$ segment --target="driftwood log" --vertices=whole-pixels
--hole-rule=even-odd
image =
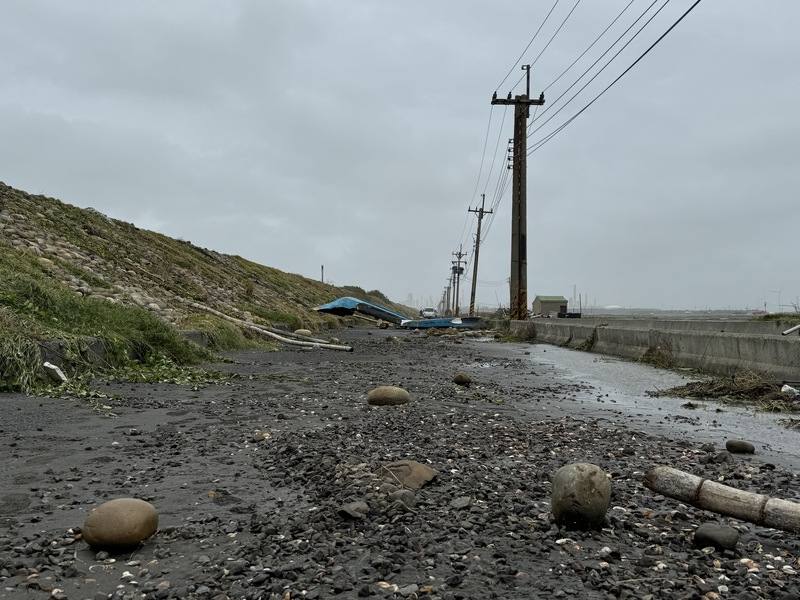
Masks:
[[[741,490],[676,469],[664,466],[658,466],[650,469],[646,474],[644,482],[647,487],[656,492],[702,509],[733,517],[762,526],[794,532],[800,532],[800,504],[793,502]]]
[[[350,346],[328,343],[321,341],[305,341],[298,339],[292,339],[282,334],[275,333],[265,328],[232,316],[228,315],[217,310],[202,304],[194,302],[187,303],[194,308],[204,311],[270,338],[275,339],[285,344],[309,347],[314,347],[352,352],[353,348]],[[292,334],[296,337],[302,337],[295,334]]]

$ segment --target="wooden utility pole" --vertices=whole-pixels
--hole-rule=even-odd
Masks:
[[[445,312],[444,316],[449,316],[451,313],[451,295],[453,276],[451,271],[446,290],[446,305]]]
[[[462,251],[462,246],[460,246],[458,251],[453,253],[457,260],[452,262],[453,265],[452,270],[455,280],[454,311],[454,316],[459,316],[460,277],[464,271],[464,267],[460,266],[466,262],[461,259],[468,254]]]
[[[468,212],[476,213],[478,219],[473,258],[473,272],[471,286],[471,290],[469,312],[469,316],[474,316],[475,312],[475,303],[478,268],[479,253],[481,238],[481,226],[484,215],[489,214],[493,214],[492,210],[485,210],[485,194],[481,194],[482,200],[480,209],[476,209],[468,208]]]
[[[324,283],[324,265],[325,264],[321,265],[321,282]]]
[[[497,91],[493,95],[491,103],[499,105],[511,105],[515,106],[514,127],[513,174],[512,183],[512,231],[510,293],[510,311],[512,319],[522,320],[527,319],[528,310],[527,303],[527,223],[526,208],[527,126],[530,105],[544,105],[544,93],[540,94],[539,99],[530,99],[530,65],[523,65],[522,70],[526,71],[526,93],[511,98],[511,92],[506,99],[497,98]]]

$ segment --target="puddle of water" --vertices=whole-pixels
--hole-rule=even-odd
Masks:
[[[647,395],[647,391],[670,388],[698,378],[693,376],[616,358],[540,344],[525,347],[533,364],[564,382],[589,384],[592,389],[577,391],[576,400],[589,413],[610,413],[613,420],[638,427],[645,431],[662,434],[680,434],[702,442],[711,442],[723,449],[726,439],[737,438],[754,442],[760,458],[796,469],[800,466],[800,432],[788,429],[776,422],[786,414],[763,412],[720,404],[712,401],[691,401],[697,408],[686,408],[687,399],[666,397],[653,398]]]

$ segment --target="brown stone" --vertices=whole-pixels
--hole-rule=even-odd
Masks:
[[[469,386],[472,382],[471,378],[468,374],[461,372],[457,372],[453,378],[453,382],[458,385],[465,386]]]
[[[88,514],[82,529],[83,539],[90,545],[94,547],[114,549],[119,548],[129,548],[137,545],[154,534],[158,527],[158,513],[153,505],[143,500],[131,498],[120,498],[106,502],[95,508]]]
[[[433,479],[438,475],[438,471],[416,461],[410,460],[401,460],[381,466],[381,474],[386,480],[412,490],[418,490]]]
[[[368,404],[378,406],[393,406],[407,404],[410,400],[410,395],[405,389],[394,386],[380,386],[369,391],[367,397]]]

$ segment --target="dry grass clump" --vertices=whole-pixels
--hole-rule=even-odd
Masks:
[[[724,403],[737,404],[749,404],[754,405],[761,410],[776,412],[795,412],[800,410],[800,402],[796,402],[780,392],[780,385],[766,380],[763,376],[753,371],[743,370],[730,377],[721,377],[700,381],[695,381],[684,385],[662,390],[651,391],[647,394],[654,397],[671,397],[705,399],[713,399]]]

